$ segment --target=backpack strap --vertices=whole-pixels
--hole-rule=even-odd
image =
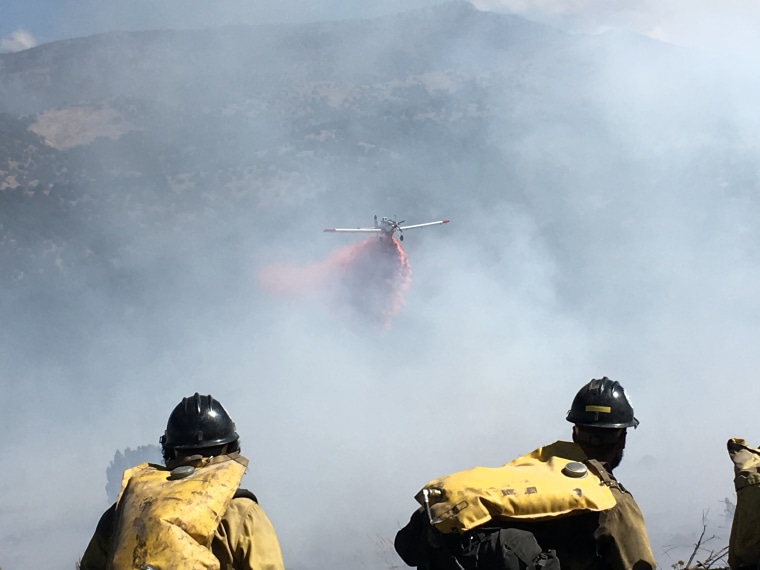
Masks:
[[[592,468],[594,472],[602,481],[607,487],[620,489],[621,491],[625,491],[621,484],[614,478],[601,462],[595,459],[589,459],[585,462]]]
[[[258,500],[254,493],[247,489],[243,488],[238,488],[233,497],[233,499],[240,498],[246,498],[252,500],[258,504]]]

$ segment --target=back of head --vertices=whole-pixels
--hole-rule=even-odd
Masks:
[[[626,440],[626,428],[638,426],[639,422],[634,415],[633,409],[623,387],[616,381],[604,377],[600,379],[593,379],[579,390],[574,399],[566,419],[573,424],[573,441],[580,445],[588,457],[604,462],[611,471],[622,461]]]
[[[593,379],[578,391],[567,414],[566,420],[578,426],[583,426],[591,428],[616,429],[632,427],[638,427],[639,421],[635,418],[633,409],[624,388],[619,383],[608,378],[604,377],[600,379]]]
[[[201,395],[197,392],[192,396],[184,398],[174,409],[169,416],[165,433],[160,439],[164,460],[168,461],[178,456],[196,454],[210,456],[239,449],[238,441],[239,437],[234,423],[224,407],[210,395]]]

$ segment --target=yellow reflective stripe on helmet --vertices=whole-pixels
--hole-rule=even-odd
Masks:
[[[588,405],[585,407],[585,411],[588,412],[611,413],[611,407],[609,406]]]

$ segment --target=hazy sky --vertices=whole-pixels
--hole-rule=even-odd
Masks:
[[[634,61],[629,73],[615,73],[620,61],[610,58],[593,85],[599,124],[613,132],[626,150],[662,166],[661,179],[638,184],[635,172],[610,172],[600,164],[604,179],[578,179],[572,152],[575,133],[535,122],[527,110],[525,140],[510,148],[511,135],[492,125],[481,135],[521,166],[517,181],[526,204],[498,203],[462,224],[457,215],[465,199],[452,195],[426,207],[453,223],[409,235],[404,243],[413,268],[405,306],[388,335],[342,327],[309,301],[280,304],[238,284],[229,284],[219,293],[219,307],[182,307],[183,325],[191,315],[198,325],[170,332],[166,347],[140,331],[114,326],[106,353],[65,355],[68,366],[35,355],[57,349],[30,338],[30,356],[0,352],[6,360],[4,393],[14,407],[2,417],[11,432],[0,447],[1,465],[18,465],[0,478],[0,553],[2,570],[31,567],[68,568],[83,549],[107,501],[104,474],[115,450],[156,442],[175,403],[196,391],[211,393],[226,405],[237,423],[251,467],[247,479],[280,533],[287,561],[295,568],[386,568],[400,564],[387,543],[415,506],[413,496],[427,480],[474,465],[498,465],[541,444],[570,436],[564,416],[577,389],[594,376],[608,375],[626,385],[642,426],[630,435],[620,476],[642,505],[661,566],[669,567],[699,534],[702,511],[711,510],[711,530],[727,535],[721,500],[732,495],[732,469],[724,448],[727,437],[742,436],[760,445],[760,428],[756,417],[760,270],[754,183],[757,177],[757,85],[738,85],[731,98],[716,95],[715,107],[691,107],[697,93],[703,105],[715,89],[714,67],[679,69],[674,75],[699,79],[674,85],[647,71],[652,61]],[[434,2],[315,2],[44,0],[0,3],[0,36],[4,50],[113,29],[204,27],[243,22],[315,20],[382,15]],[[629,30],[735,57],[719,60],[726,70],[756,52],[744,51],[760,9],[750,2],[503,2],[478,0],[480,9],[510,10],[575,31]],[[272,243],[240,233],[249,258],[230,259],[230,265],[250,263],[252,277],[269,247],[282,257],[316,261],[351,238],[307,234],[306,227],[369,223],[377,205],[369,204],[353,218],[294,220],[289,243]],[[725,188],[730,176],[706,179],[678,169],[714,148],[700,127],[718,113],[731,141],[743,141],[741,158],[748,171],[748,189]],[[150,256],[191,256],[189,282],[215,282],[205,271],[203,255],[224,256],[224,251],[205,251],[199,246],[157,241]],[[554,152],[568,152],[567,176],[560,188],[535,187],[531,177]],[[577,247],[570,268],[555,246],[564,240]],[[98,313],[108,310],[109,297],[102,292],[84,308]],[[344,210],[344,204],[318,204],[321,214]],[[420,182],[436,174],[420,171]]]
[[[201,0],[131,0],[125,3],[106,0],[38,0],[31,2],[16,0],[3,0],[0,4],[0,49],[14,51],[32,44],[114,30],[127,30],[153,28],[198,28],[240,23],[287,22],[372,17],[439,3],[434,0],[334,1],[289,0],[275,1],[224,0],[212,3]],[[760,26],[760,6],[751,0],[729,0],[718,2],[711,0],[620,0],[613,2],[601,0],[476,0],[472,3],[481,9],[519,13],[564,27],[591,33],[616,28],[634,31],[683,45],[721,48],[739,52],[749,49]]]
[[[14,32],[24,30],[42,42],[115,30],[194,28],[244,23],[249,24],[269,22],[290,22],[369,17],[394,13],[403,10],[437,3],[430,0],[386,0],[380,3],[363,0],[357,2],[296,0],[275,1],[223,0],[216,2],[206,2],[202,0],[134,0],[119,2],[108,0],[42,0],[31,2],[4,0],[0,3],[0,38],[11,39]]]

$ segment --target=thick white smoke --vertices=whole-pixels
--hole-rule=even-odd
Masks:
[[[304,208],[282,211],[271,233],[258,232],[262,209],[231,220],[221,218],[197,235],[174,234],[169,228],[135,237],[118,225],[97,229],[125,246],[136,269],[152,267],[158,276],[184,275],[180,290],[165,291],[160,277],[138,295],[130,282],[115,282],[106,292],[91,285],[97,276],[84,275],[62,297],[42,298],[36,310],[44,318],[66,306],[77,306],[77,318],[35,326],[10,303],[2,309],[12,343],[0,349],[6,405],[2,420],[0,499],[0,565],[6,570],[31,567],[72,568],[107,504],[105,471],[116,450],[156,443],[176,402],[196,391],[213,394],[233,414],[251,465],[245,484],[255,491],[279,533],[288,567],[301,569],[399,566],[388,542],[415,507],[413,496],[428,479],[475,465],[496,465],[571,433],[564,416],[578,387],[603,374],[621,382],[631,395],[642,427],[631,433],[619,477],[642,505],[659,564],[667,567],[685,555],[701,529],[702,512],[709,510],[710,530],[727,541],[723,499],[732,497],[732,469],[723,445],[733,435],[760,445],[755,409],[757,357],[753,341],[760,316],[758,234],[757,84],[740,58],[726,59],[725,47],[747,41],[755,13],[748,5],[728,4],[714,26],[712,14],[674,2],[641,5],[553,4],[480,3],[481,9],[509,9],[572,31],[608,31],[584,44],[599,47],[581,86],[572,79],[581,71],[563,68],[563,52],[544,62],[557,77],[517,61],[499,61],[515,73],[488,75],[490,118],[476,133],[463,132],[440,163],[422,161],[401,183],[393,171],[371,182],[352,171],[344,173],[351,198],[334,199],[315,169],[310,180],[267,179],[268,199],[289,198],[289,188],[310,182],[315,189]],[[453,223],[408,235],[403,245],[413,272],[403,306],[387,332],[345,324],[319,303],[274,299],[255,282],[260,270],[273,263],[311,263],[327,257],[340,243],[320,230],[348,218],[363,226],[375,213],[420,221],[449,217]],[[211,5],[168,3],[162,12],[100,2],[86,29],[201,27]],[[250,20],[256,9],[277,20],[274,5],[228,5],[213,24]],[[351,13],[328,3],[310,19],[334,19],[396,9],[392,3]],[[88,350],[70,340],[97,318],[106,333]],[[453,44],[440,61],[471,61],[476,69],[482,54]],[[456,170],[463,182],[457,192],[432,192],[441,175]],[[456,165],[458,149],[471,144],[485,148],[483,161]],[[374,61],[357,61],[348,45],[335,66],[362,69]],[[401,41],[391,36],[366,39],[379,56]],[[638,32],[683,46],[665,53],[652,40],[619,31]],[[357,161],[370,161],[368,151],[416,153],[414,148],[375,149],[367,143]],[[535,94],[510,107],[516,87]],[[746,26],[730,16],[746,8]],[[252,149],[260,131],[240,145]],[[409,124],[419,125],[426,115],[421,110]],[[467,96],[451,87],[453,101]],[[483,197],[483,187],[501,190]],[[546,172],[561,173],[547,183]]]

